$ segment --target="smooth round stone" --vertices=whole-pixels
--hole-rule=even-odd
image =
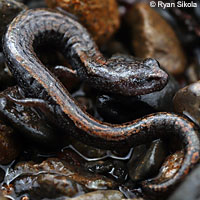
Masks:
[[[198,38],[192,32],[187,30],[188,29],[184,26],[184,22],[179,20],[174,14],[173,16],[173,12],[169,12],[173,10],[173,8],[170,9],[156,8],[155,9],[172,27],[181,43],[184,47],[186,51],[190,52],[190,49],[188,49],[188,47],[191,48],[193,46],[191,45],[196,45],[196,43],[198,40]]]
[[[162,17],[153,9],[146,3],[135,3],[132,7],[128,13],[126,18],[131,30],[132,41],[132,45],[134,53],[137,57],[146,58],[152,57],[158,60],[161,66],[173,75],[177,75],[183,73],[185,69],[186,65],[186,59],[183,50],[177,37],[175,33],[171,27],[166,21],[163,17]]]
[[[167,84],[162,90],[158,91],[148,94],[140,96],[140,100],[145,103],[154,108],[155,110],[160,111],[171,111],[169,112],[173,111],[173,98],[176,92],[178,91],[179,87],[178,83],[177,82],[173,77],[172,75],[169,75],[169,80]]]
[[[114,33],[119,27],[120,24],[119,15],[117,4],[115,0],[89,0],[91,1],[85,0],[46,0],[48,7],[53,8],[61,8],[64,10],[77,17],[81,24],[83,24],[91,34],[94,39],[98,44],[102,44],[106,42]]]
[[[191,63],[186,72],[186,76],[189,83],[193,83],[198,81],[200,78],[200,47],[196,47],[198,48],[193,49],[193,63]]]
[[[0,121],[0,164],[7,164],[14,160],[19,155],[21,147],[21,144],[18,139],[17,136],[16,132],[11,128],[4,123],[5,122]]]
[[[110,57],[115,54],[127,54],[125,55],[129,54],[130,56],[130,52],[129,51],[124,44],[116,39],[111,39],[113,40],[108,41],[108,43],[107,43],[101,48],[101,52],[103,52],[103,54],[109,57]]]
[[[199,200],[199,196],[200,180],[200,165],[198,165],[185,179],[178,188],[178,189],[175,190],[168,200]]]
[[[174,97],[174,98],[173,102],[175,111],[181,114],[184,114],[197,124],[200,125],[200,85],[200,81],[198,81],[185,87],[179,90]]]
[[[195,63],[193,63],[189,65],[186,72],[186,76],[187,80],[189,83],[193,83],[198,81],[200,76],[199,71],[199,66]]]
[[[134,150],[131,158],[129,162],[128,163],[128,167],[129,175],[132,181],[137,182],[135,181],[140,181],[153,176],[157,173],[163,162],[167,153],[166,150],[166,148],[161,140],[154,140],[150,146],[151,147],[147,147],[144,145],[137,146]]]

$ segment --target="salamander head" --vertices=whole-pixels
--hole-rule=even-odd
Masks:
[[[144,60],[142,60],[136,59],[131,56],[125,56],[119,55],[121,56],[115,56],[108,60],[111,75],[109,78],[111,83],[116,86],[115,87],[114,92],[119,94],[131,96],[147,94],[152,92],[161,90],[167,84],[168,80],[168,75],[165,71],[161,69],[158,62],[154,59],[148,58]]]

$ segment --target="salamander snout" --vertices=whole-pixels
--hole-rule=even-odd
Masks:
[[[160,68],[160,66],[159,62],[155,59],[151,58],[148,58],[143,61],[145,66],[145,67],[149,68],[152,72],[149,77],[149,81],[150,79],[152,80],[159,81],[162,86],[166,85],[166,84],[168,80],[168,75],[164,70]]]
[[[164,88],[168,81],[168,74],[162,69],[161,69],[159,64],[156,59],[148,58],[143,60],[141,59],[135,58],[131,56],[121,55],[117,55],[119,56],[114,56],[110,59],[109,60],[107,68],[110,72],[108,78],[106,82],[109,84],[112,84],[112,88],[114,93],[120,93],[120,94],[129,96],[142,95],[161,90],[163,88]]]

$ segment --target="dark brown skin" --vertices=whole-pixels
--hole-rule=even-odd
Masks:
[[[34,87],[33,78],[37,79],[33,73],[38,74],[38,70],[41,70],[42,76],[41,81],[45,76],[48,81],[50,71],[46,69],[33,53],[33,48],[45,43],[51,43],[61,49],[64,55],[68,60],[70,64],[77,73],[79,77],[94,87],[102,90],[131,96],[144,94],[159,90],[160,90],[167,84],[168,75],[163,70],[159,68],[159,63],[155,60],[150,58],[143,61],[126,56],[115,56],[107,60],[102,55],[99,51],[96,45],[90,37],[87,31],[77,22],[67,16],[47,10],[30,10],[20,15],[12,22],[4,39],[5,39],[4,48],[9,61],[21,67],[12,68],[11,71],[15,76],[20,77],[21,81],[26,82],[26,84],[20,84],[21,87]],[[30,70],[32,71],[31,75],[20,76]],[[15,62],[12,57],[13,53],[15,56]],[[16,48],[11,47],[14,43]],[[35,67],[30,67],[30,65],[34,65]],[[26,52],[22,50],[26,48]]]
[[[30,98],[23,100],[12,100],[20,103],[30,105],[34,105],[46,111],[48,109],[52,114],[46,116],[54,117],[53,122],[66,131],[85,143],[106,149],[119,148],[136,145],[151,141],[158,138],[175,136],[179,138],[183,145],[185,152],[185,157],[181,167],[176,175],[171,179],[163,183],[157,183],[143,182],[142,187],[148,191],[164,191],[172,188],[184,178],[193,165],[199,161],[200,145],[199,134],[193,123],[182,117],[175,114],[165,113],[160,113],[149,115],[145,117],[128,123],[119,125],[100,122],[82,110],[72,98],[66,89],[60,82],[41,62],[37,57],[33,50],[38,43],[44,40],[54,42],[59,41],[60,46],[72,66],[77,72],[78,76],[87,81],[95,87],[107,90],[114,93],[119,93],[125,95],[135,95],[148,93],[160,89],[166,84],[167,78],[166,73],[159,68],[157,62],[151,58],[144,61],[140,61],[118,56],[107,60],[102,56],[84,28],[75,21],[66,16],[46,10],[29,10],[16,17],[9,27],[4,39],[4,51],[9,68],[28,97],[40,98],[39,100]]]
[[[33,108],[21,105],[20,105],[9,100],[8,96],[12,95],[11,96],[18,99],[20,98],[24,98],[20,89],[18,86],[14,86],[7,89],[2,92],[0,92],[0,114],[1,118],[4,118],[7,122],[11,123],[15,130],[18,130],[19,133],[24,135],[24,137],[28,138],[33,144],[37,143],[41,145],[42,146],[48,147],[48,145],[57,145],[59,142],[58,138],[55,132],[52,127],[49,126],[45,120],[41,118],[37,112]]]

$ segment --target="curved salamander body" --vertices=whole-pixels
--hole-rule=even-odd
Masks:
[[[5,51],[8,51],[8,56],[14,53],[15,55],[16,61],[12,61],[12,57],[7,58],[18,65],[23,65],[23,67],[18,67],[14,69],[11,69],[13,73],[19,76],[27,85],[27,79],[32,83],[32,77],[21,76],[22,73],[26,73],[29,67],[34,72],[34,67],[30,67],[31,65],[35,66],[36,72],[37,74],[39,69],[41,74],[48,76],[49,72],[47,68],[41,63],[33,52],[33,47],[35,48],[43,43],[47,42],[55,45],[60,49],[80,78],[90,83],[93,87],[124,95],[139,95],[148,93],[162,89],[166,84],[169,76],[161,69],[160,69],[157,61],[153,59],[139,60],[132,57],[124,56],[114,56],[109,59],[105,59],[102,55],[84,27],[74,20],[59,13],[55,13],[47,10],[30,10],[16,17],[9,29],[5,38]],[[15,48],[11,47],[12,43],[15,44]]]
[[[43,65],[34,52],[34,48],[44,42],[51,42],[57,45],[68,59],[71,65],[76,71],[78,76],[92,84],[94,87],[101,88],[108,91],[125,95],[135,95],[148,93],[163,88],[167,81],[167,74],[159,68],[158,63],[153,59],[147,59],[143,61],[136,60],[132,58],[116,56],[108,60],[103,57],[90,37],[87,32],[80,24],[66,16],[59,13],[55,13],[49,10],[40,9],[38,10],[30,10],[23,13],[16,17],[9,27],[4,39],[4,52],[7,59],[7,63],[11,71],[24,91],[28,96],[42,99],[48,102],[49,109],[56,115],[54,122],[65,130],[67,130],[81,141],[103,148],[118,148],[126,145],[131,146],[144,143],[157,138],[175,136],[179,137],[184,146],[185,152],[185,157],[181,167],[176,175],[170,180],[160,184],[144,183],[142,188],[153,191],[162,191],[171,188],[181,180],[188,172],[191,167],[199,160],[200,144],[198,136],[198,132],[195,128],[193,123],[182,117],[175,114],[163,113],[152,114],[140,119],[125,124],[117,125],[101,122],[95,119],[80,108],[76,102],[71,97],[67,90],[55,76]],[[30,102],[30,98],[26,103]]]

